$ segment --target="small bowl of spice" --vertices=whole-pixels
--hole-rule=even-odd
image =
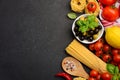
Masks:
[[[75,19],[72,25],[72,31],[77,40],[81,42],[81,43],[90,44],[95,42],[101,38],[104,32],[104,28],[102,24],[98,18],[94,15],[88,14],[83,14],[81,15]]]

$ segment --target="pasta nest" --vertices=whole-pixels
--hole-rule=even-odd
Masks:
[[[86,0],[71,0],[70,5],[71,5],[71,9],[75,12],[78,12],[79,13],[84,11],[86,4]]]
[[[96,10],[93,12],[92,12],[87,9],[87,4],[85,8],[85,13],[88,14],[95,14],[93,15],[98,16],[100,11],[100,7],[97,1],[95,0],[87,0],[88,4],[90,2],[95,2],[97,6]]]

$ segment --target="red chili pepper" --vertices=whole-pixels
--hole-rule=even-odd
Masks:
[[[66,79],[67,80],[72,80],[72,77],[68,74],[64,72],[60,72],[60,73],[55,74],[55,76],[60,77],[62,77]]]
[[[120,15],[120,4],[119,6],[119,17]]]

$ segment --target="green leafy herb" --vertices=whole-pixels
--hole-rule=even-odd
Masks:
[[[95,21],[96,17],[93,15],[89,15],[87,18],[87,20],[91,22],[94,21]]]
[[[77,17],[76,13],[72,12],[71,12],[67,14],[68,18],[73,19],[75,19]]]
[[[112,74],[114,74],[115,66],[111,64],[107,64],[107,70]]]
[[[98,26],[98,23],[94,22],[91,22],[90,25],[91,26],[95,27],[94,28]]]
[[[92,15],[90,15],[86,17],[85,18],[84,20],[80,20],[80,19],[76,21],[76,23],[79,27],[79,31],[81,31],[83,33],[89,30],[89,29],[93,29],[99,25],[98,21],[97,23],[96,20],[96,16]]]
[[[120,74],[119,72],[118,79],[119,80],[120,80]]]
[[[118,80],[118,76],[116,75],[115,74],[112,78],[112,80]]]
[[[93,29],[95,28],[95,22],[91,22],[89,25],[90,28]]]
[[[113,65],[111,64],[107,64],[107,68],[108,72],[111,72],[109,73],[113,74],[112,80],[120,80],[120,74],[118,66]]]
[[[118,66],[115,66],[114,73],[117,74],[119,73],[119,69]]]
[[[78,26],[82,26],[83,24],[82,25],[83,21],[81,20],[77,20],[76,23]]]
[[[84,27],[80,27],[79,30],[80,31],[83,33],[87,31],[88,29],[88,27],[86,26],[82,26]]]

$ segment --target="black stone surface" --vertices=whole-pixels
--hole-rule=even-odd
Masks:
[[[73,20],[68,19],[66,16],[67,13],[70,12],[69,0],[0,0],[0,80],[63,80],[65,79],[53,77],[57,72],[62,72],[62,69],[60,65],[63,58],[67,56],[67,55],[64,50],[69,43],[74,39],[74,37],[71,31],[71,27]]]

